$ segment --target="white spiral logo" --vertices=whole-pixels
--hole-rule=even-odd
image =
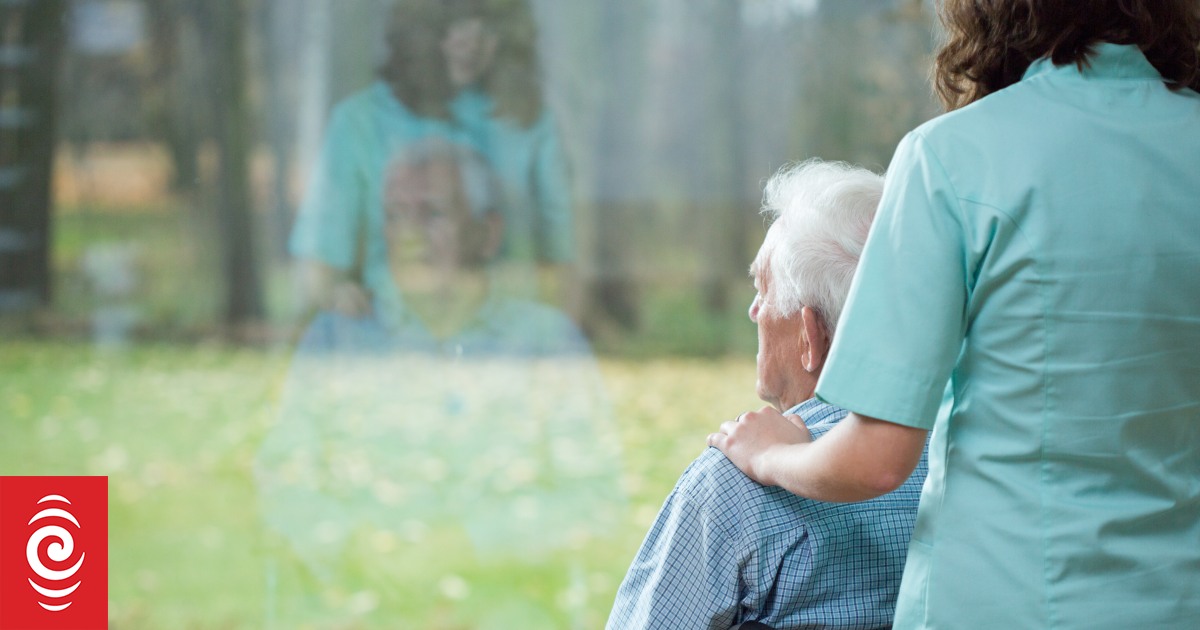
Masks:
[[[68,569],[60,570],[49,569],[43,562],[40,553],[40,548],[43,541],[49,538],[55,540],[46,547],[46,556],[55,563],[66,563],[74,554],[74,540],[70,532],[62,526],[46,524],[42,526],[31,535],[26,548],[28,565],[40,578],[60,587],[77,573],[83,564],[85,553],[81,553],[77,562]],[[72,594],[81,584],[80,580],[65,588],[48,588],[39,584],[32,579],[28,580],[33,589],[43,596],[52,600],[62,600]],[[29,520],[30,525],[40,520],[54,518],[65,520],[73,524],[77,529],[81,529],[79,522],[69,511],[56,507],[49,507],[40,511]],[[39,605],[49,611],[57,612],[66,609],[72,602],[49,604],[38,600]],[[47,495],[39,500],[37,504],[58,502],[71,505],[70,501],[59,495]]]

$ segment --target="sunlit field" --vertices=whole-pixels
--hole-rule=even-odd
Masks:
[[[644,361],[602,359],[600,363],[623,447],[623,486],[630,501],[622,526],[605,538],[586,541],[570,554],[572,558],[491,561],[474,558],[461,531],[426,531],[403,535],[365,531],[353,538],[338,567],[338,586],[325,588],[262,523],[252,472],[253,459],[274,418],[290,352],[240,349],[223,346],[144,345],[109,351],[62,342],[7,342],[0,355],[0,474],[107,475],[110,479],[110,612],[113,628],[370,627],[415,628],[600,628],[626,566],[675,478],[704,445],[704,436],[720,421],[758,403],[753,395],[753,360],[748,357],[715,360],[671,359]]]

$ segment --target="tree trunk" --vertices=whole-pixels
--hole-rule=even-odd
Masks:
[[[624,0],[610,0],[604,3],[599,45],[608,49],[599,56],[605,103],[594,136],[597,218],[595,225],[597,275],[590,288],[591,311],[602,313],[610,321],[626,329],[634,329],[638,323],[638,300],[631,258],[633,250],[629,232],[647,210],[645,201],[629,193],[633,178],[626,151],[631,120],[635,118],[630,103],[638,94],[637,76],[633,75],[642,51],[636,38],[636,21],[631,19],[631,4]]]
[[[0,73],[0,233],[0,312],[27,312],[50,303],[52,282],[51,261],[52,171],[59,101],[56,84],[65,41],[65,4],[63,0],[43,0],[38,2],[0,4]]]
[[[186,196],[192,195],[200,185],[199,151],[204,129],[200,116],[203,106],[206,69],[203,49],[197,40],[196,26],[193,14],[196,9],[185,0],[158,0],[147,3],[151,50],[155,58],[155,73],[159,81],[165,84],[165,107],[161,112],[162,138],[171,157],[172,165],[171,189]]]
[[[744,68],[741,41],[742,30],[739,5],[719,0],[708,6],[704,21],[707,32],[699,34],[698,40],[707,43],[707,63],[698,65],[708,68],[702,88],[709,97],[710,108],[706,115],[708,144],[702,149],[709,156],[708,177],[709,198],[701,204],[708,216],[703,219],[708,255],[702,259],[701,282],[702,299],[707,310],[715,315],[727,313],[731,304],[731,290],[736,278],[739,282],[746,276],[739,272],[749,264],[744,260],[747,235],[743,190],[745,163],[745,131],[742,100],[746,95],[742,79]],[[704,183],[696,182],[698,190]]]
[[[247,0],[230,0],[209,5],[217,47],[213,51],[216,61],[213,79],[216,93],[215,128],[219,164],[217,178],[217,215],[218,235],[222,249],[222,265],[226,294],[224,317],[225,323],[234,327],[260,320],[263,314],[260,272],[255,254],[256,232],[249,188],[249,151],[251,144],[249,107],[247,93],[247,51],[245,26],[247,22]]]
[[[262,77],[265,90],[266,134],[273,165],[268,229],[269,253],[274,261],[283,262],[288,258],[287,243],[294,212],[292,205],[291,187],[297,135],[297,77],[312,70],[297,61],[299,25],[306,16],[294,14],[294,0],[267,0],[260,8],[262,58],[264,62]]]

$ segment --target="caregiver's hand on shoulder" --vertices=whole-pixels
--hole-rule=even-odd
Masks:
[[[812,436],[801,417],[790,414],[786,416],[773,407],[767,406],[759,410],[743,413],[734,420],[722,423],[718,432],[708,435],[707,444],[721,450],[737,467],[754,480],[765,485],[778,485],[772,478],[771,470],[772,452],[789,445],[812,442]]]
[[[371,294],[360,284],[347,280],[342,280],[335,283],[330,291],[329,304],[330,309],[342,315],[353,318],[363,318],[371,313]]]

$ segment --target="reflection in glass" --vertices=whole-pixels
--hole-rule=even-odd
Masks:
[[[752,294],[744,274],[761,237],[760,180],[783,163],[817,155],[883,169],[900,135],[935,113],[927,86],[931,0],[0,0],[0,465],[0,474],[99,474],[111,477],[112,627],[125,629],[195,627],[397,627],[436,628],[599,627],[661,501],[718,418],[753,406],[753,333],[741,307]]]
[[[559,264],[572,259],[574,236],[565,166],[552,121],[542,108],[535,54],[533,19],[525,3],[468,1],[411,0],[395,5],[387,38],[388,52],[374,84],[340,102],[333,110],[305,199],[291,236],[291,252],[302,261],[302,275],[314,304],[350,315],[364,315],[381,279],[370,273],[384,258],[380,236],[386,167],[412,143],[432,138],[463,143],[476,149],[489,163],[499,183],[497,206],[505,221],[496,260],[517,271],[516,287],[529,286],[519,276],[531,273],[533,263]]]
[[[418,601],[423,587],[497,561],[518,561],[536,569],[543,561],[567,567],[554,555],[577,553],[622,520],[618,454],[606,399],[587,342],[564,314],[550,307],[496,291],[486,267],[501,251],[506,222],[500,209],[500,184],[482,157],[465,146],[431,140],[415,143],[388,161],[383,178],[383,265],[370,273],[375,305],[365,318],[330,311],[319,314],[302,337],[290,369],[278,421],[261,448],[256,468],[265,519],[324,589],[364,590],[394,604]],[[428,540],[459,541],[461,555],[413,563]],[[391,540],[368,559],[355,556],[354,546]],[[546,593],[533,593],[528,607],[546,606]],[[364,569],[378,577],[361,580]],[[522,600],[508,592],[503,600]]]

